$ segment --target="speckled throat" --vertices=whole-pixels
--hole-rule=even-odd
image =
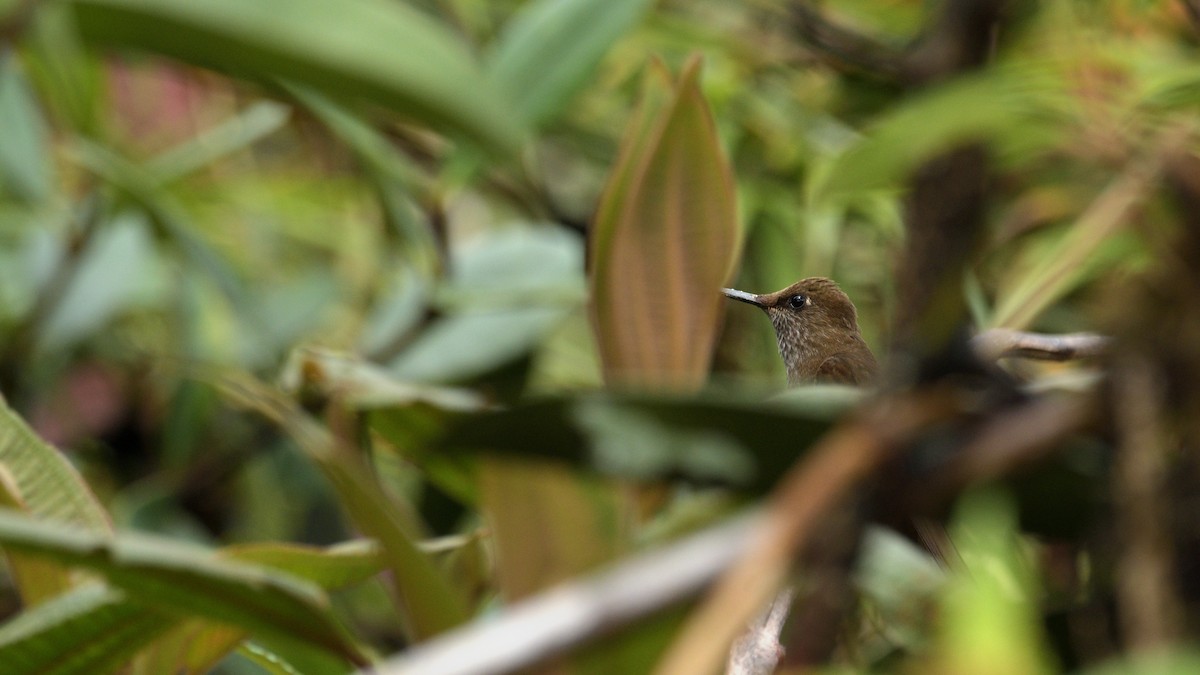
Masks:
[[[805,279],[774,293],[757,295],[731,289],[724,289],[725,296],[759,307],[768,314],[775,331],[779,351],[787,369],[789,386],[817,382],[867,384],[873,379],[877,370],[877,363],[858,330],[856,309],[847,295],[831,280],[818,277]]]

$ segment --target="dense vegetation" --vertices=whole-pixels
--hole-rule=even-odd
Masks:
[[[531,667],[585,673],[700,673],[723,669],[731,644],[785,586],[796,589],[783,667],[825,662],[857,672],[1195,672],[1198,611],[1200,384],[1200,3],[1126,0],[761,1],[490,0],[12,0],[0,3],[0,519],[7,574],[0,599],[0,673],[343,673],[500,673]],[[878,391],[812,385],[787,392],[770,324],[756,310],[725,306],[722,285],[765,293],[807,276],[834,277],[856,303],[864,336],[886,366]],[[1074,343],[1039,335],[1088,332]]]

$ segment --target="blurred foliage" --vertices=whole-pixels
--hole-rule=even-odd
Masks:
[[[813,275],[833,276],[856,302],[865,339],[880,353],[891,334],[907,178],[927,160],[965,140],[985,141],[992,159],[986,240],[962,283],[975,326],[1070,331],[1110,327],[1112,290],[1150,271],[1176,223],[1162,179],[1169,153],[1199,151],[1200,27],[1196,3],[1122,0],[1017,1],[986,69],[922,89],[843,63],[800,38],[787,2],[599,0],[255,0],[17,0],[0,3],[0,388],[7,403],[0,416],[0,543],[8,564],[0,601],[0,673],[346,673],[579,575],[719,521],[762,496],[861,397],[837,388],[802,390],[770,400],[784,379],[769,322],[745,310],[722,315],[721,284],[763,293]],[[1173,673],[1195,670],[1195,646],[1123,661],[1109,638],[1057,639],[1055,611],[1105,602],[1109,571],[1077,550],[1066,566],[1085,570],[1070,594],[1036,572],[1043,542],[1019,528],[1085,541],[1105,512],[1106,452],[1099,440],[1075,438],[1043,474],[1034,469],[993,490],[962,499],[951,533],[961,558],[939,564],[890,529],[869,534],[857,569],[862,617],[840,660],[855,671]],[[648,672],[676,632],[681,613],[668,611],[600,639],[554,664],[573,672]],[[941,2],[833,0],[819,4],[832,21],[898,51],[927,30]],[[1012,373],[1035,389],[1096,387],[1088,365],[1010,363]]]

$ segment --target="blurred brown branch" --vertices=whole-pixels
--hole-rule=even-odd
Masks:
[[[1200,31],[1200,1],[1196,0],[1179,0],[1192,25],[1193,29]]]
[[[903,79],[903,54],[896,49],[869,37],[853,31],[830,20],[819,10],[806,1],[800,0],[791,4],[789,8],[793,25],[797,34],[807,45],[826,57],[833,65],[892,80]]]
[[[798,37],[833,66],[901,84],[918,86],[942,79],[964,69],[980,65],[987,59],[994,45],[997,27],[1009,4],[1004,0],[951,0],[945,3],[942,11],[921,36],[904,46],[892,46],[874,37],[857,32],[829,18],[809,0],[797,0],[788,6],[792,25]]]
[[[1175,582],[1173,545],[1169,525],[1171,505],[1165,491],[1168,468],[1166,438],[1161,420],[1165,402],[1161,384],[1153,364],[1143,358],[1129,357],[1117,364],[1114,380],[1114,406],[1119,442],[1115,463],[1113,493],[1116,509],[1118,535],[1124,543],[1117,562],[1116,591],[1122,626],[1129,644],[1136,649],[1148,650],[1167,647],[1180,638],[1183,612]]]

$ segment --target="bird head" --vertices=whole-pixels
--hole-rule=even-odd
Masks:
[[[766,312],[774,327],[780,352],[787,367],[791,383],[842,379],[856,383],[867,380],[874,373],[875,363],[859,332],[855,306],[848,296],[830,279],[818,277],[804,279],[773,293],[758,295],[732,289],[722,289],[726,296],[758,307]],[[847,358],[860,363],[851,363],[851,375],[843,377],[835,368],[838,364],[830,359]]]

